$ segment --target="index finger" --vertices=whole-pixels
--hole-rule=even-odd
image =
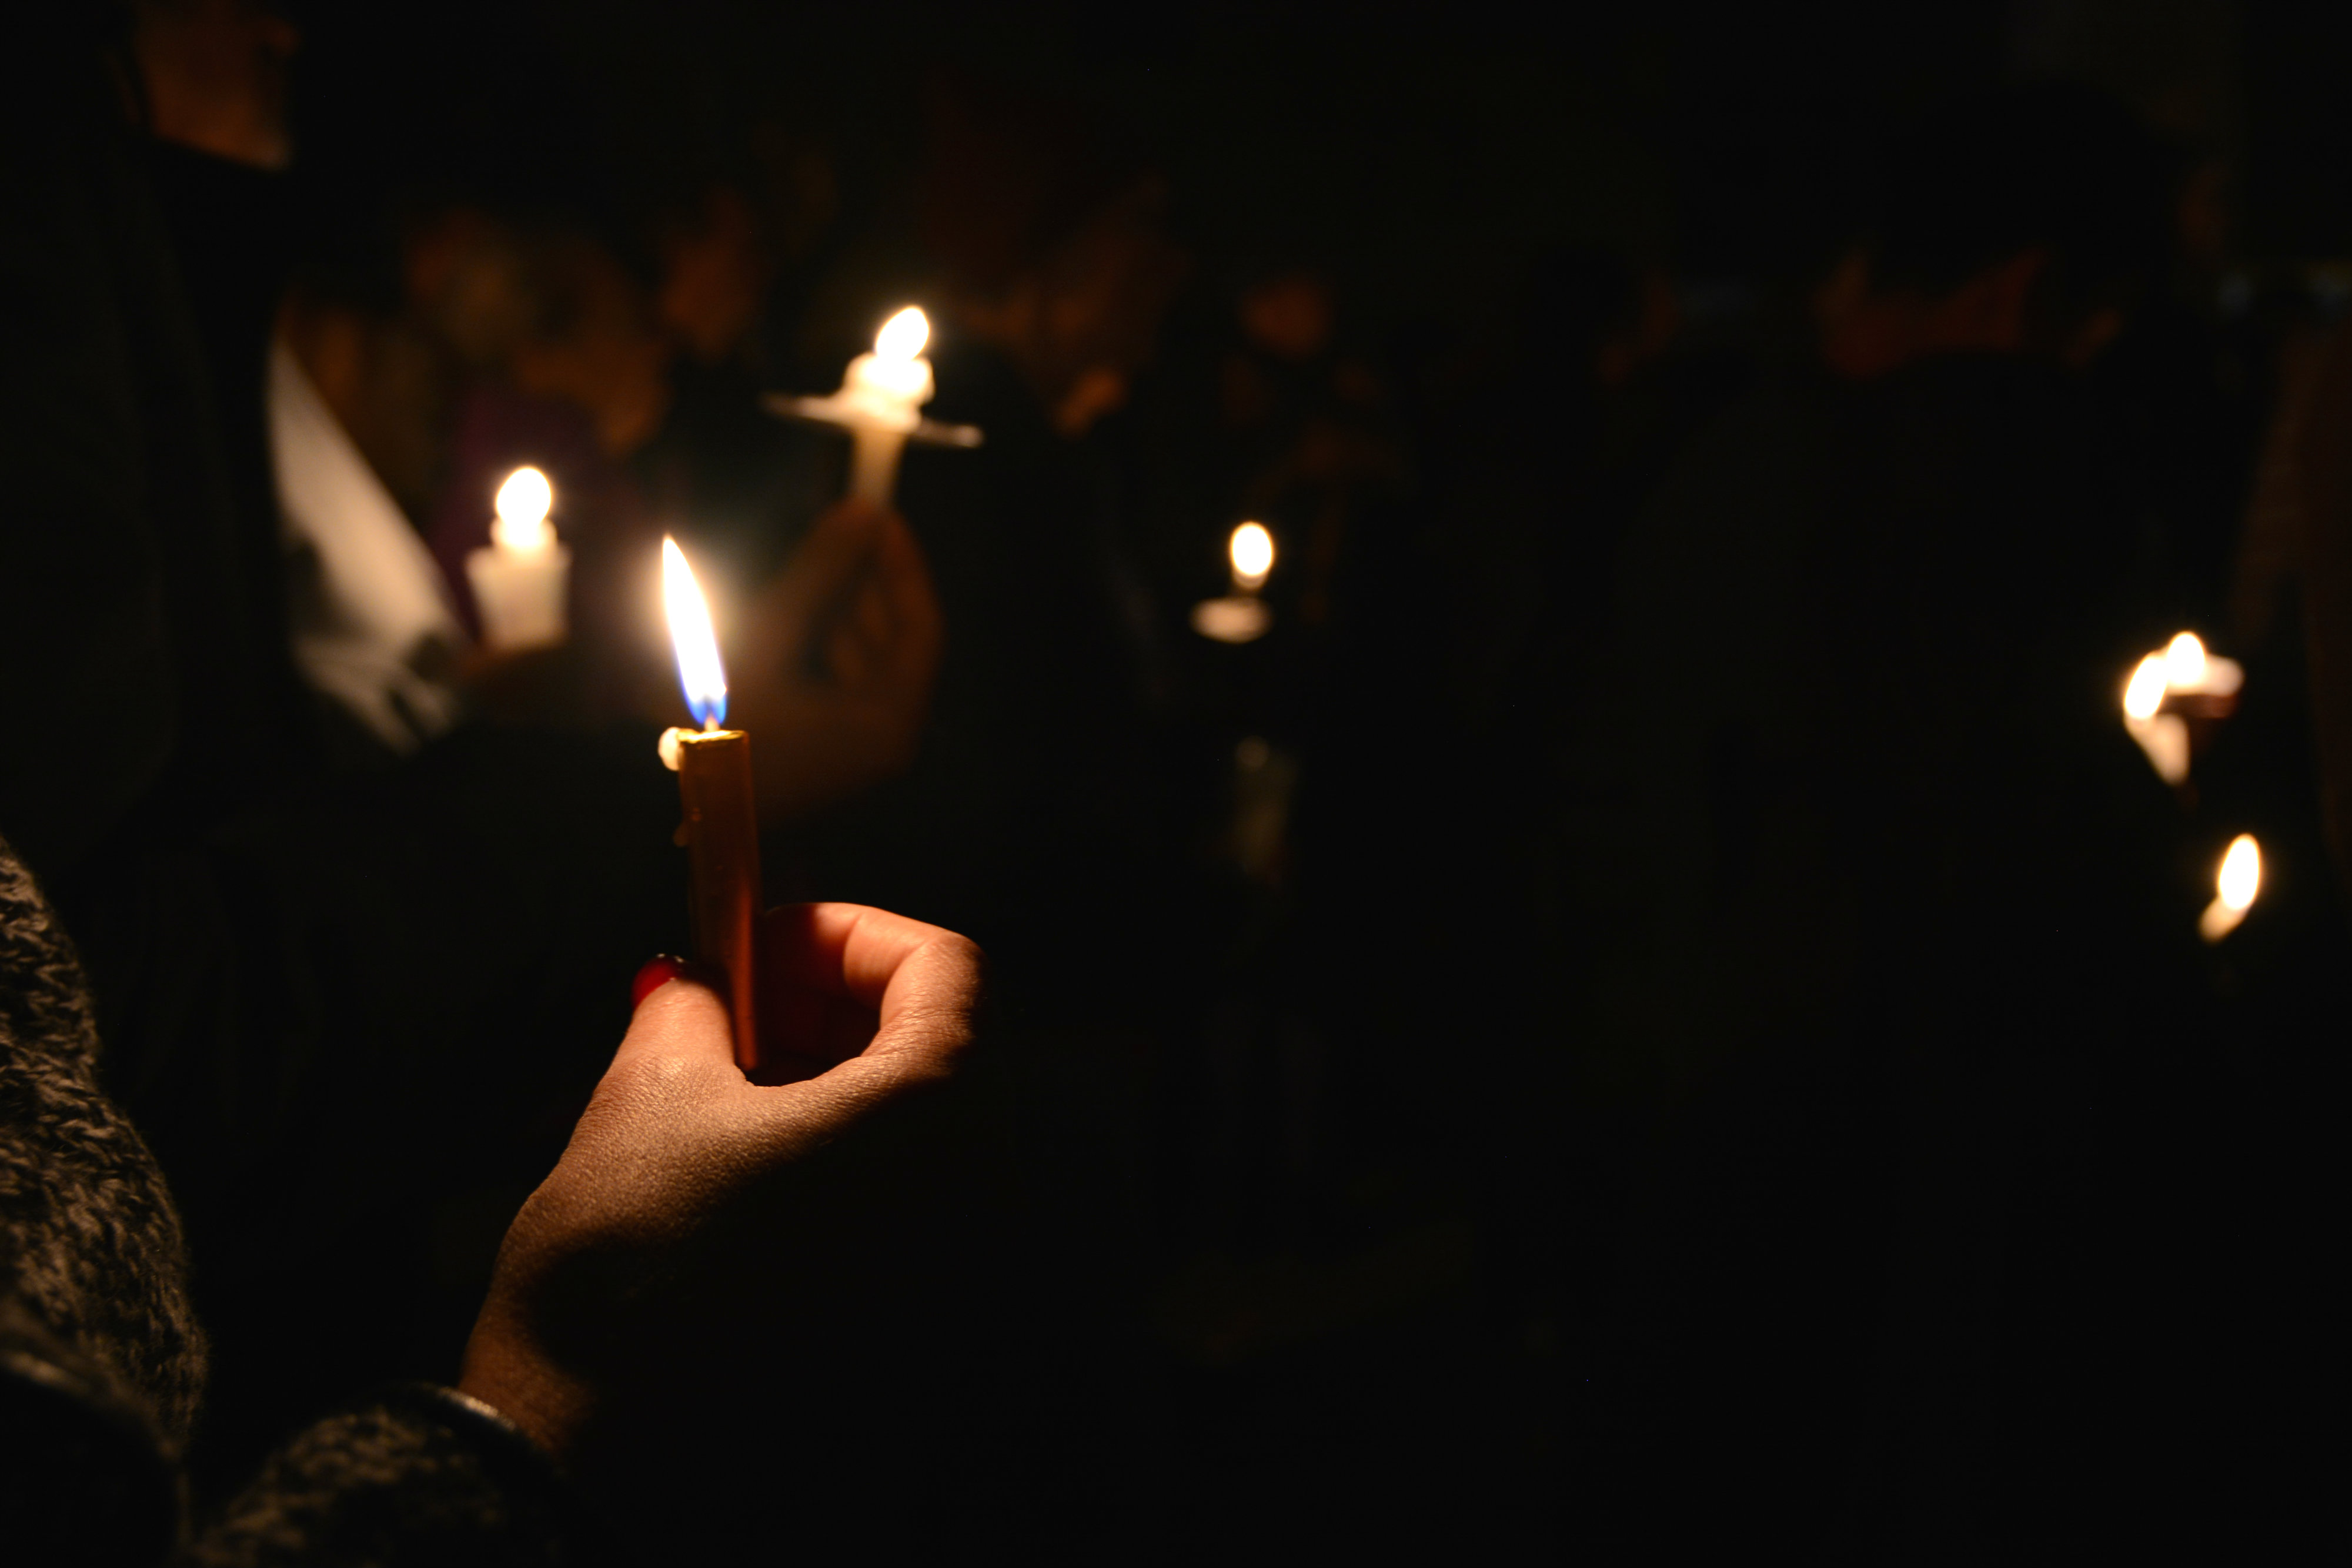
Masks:
[[[870,906],[835,903],[782,905],[763,915],[759,936],[764,967],[786,981],[851,999],[875,1010],[879,1027],[866,1055],[902,1048],[937,1026],[966,1030],[982,986],[982,957],[977,946],[956,933]]]

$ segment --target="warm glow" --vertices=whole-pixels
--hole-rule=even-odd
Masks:
[[[725,720],[727,688],[708,605],[687,560],[674,538],[665,538],[663,549],[663,584],[665,606],[688,706],[697,721],[707,729],[719,727]]]
[[[928,342],[929,329],[927,318],[919,308],[909,306],[898,312],[886,322],[877,335],[875,351],[879,358],[887,361],[909,361],[921,354]]]
[[[2163,702],[2168,683],[2168,662],[2166,655],[2151,653],[2142,660],[2130,677],[2123,700],[2125,713],[2129,719],[2145,720],[2154,716]]]
[[[496,518],[491,530],[494,544],[501,550],[525,552],[544,549],[553,543],[553,533],[546,519],[552,505],[552,487],[544,473],[531,465],[517,469],[501,486],[495,497]]]
[[[1244,523],[1234,529],[1229,544],[1229,555],[1236,586],[1247,591],[1262,587],[1268,576],[1275,558],[1275,546],[1270,532],[1260,524],[1253,521]]]
[[[1237,595],[1203,601],[1194,606],[1191,618],[1192,626],[1202,635],[1222,643],[1242,644],[1262,637],[1271,625],[1271,612],[1260,598]]]
[[[2219,901],[2231,910],[2243,912],[2253,903],[2259,890],[2262,870],[2259,848],[2253,836],[2242,834],[2232,841],[2222,862],[2217,880]]]
[[[2170,641],[2163,654],[2167,684],[2173,689],[2183,691],[2201,690],[2207,677],[2207,653],[2201,641],[2191,632],[2182,632]]]

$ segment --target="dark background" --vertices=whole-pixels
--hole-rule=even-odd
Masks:
[[[989,425],[992,500],[956,455],[916,455],[899,494],[950,601],[946,763],[772,841],[776,881],[796,892],[866,899],[975,932],[997,959],[999,1061],[1018,1130],[1021,1235],[1002,1254],[1027,1304],[1000,1332],[1024,1379],[981,1487],[1026,1495],[1053,1531],[1122,1560],[1429,1555],[1479,1562],[1815,1539],[1853,1561],[1879,1560],[1813,1450],[1807,1400],[1636,1464],[1643,1423],[1705,1425],[1638,1382],[1612,1260],[1681,1234],[1625,1105],[1568,1091],[1566,1013],[1510,966],[1570,976],[1605,924],[1551,868],[1549,745],[1582,717],[1572,685],[1538,693],[1541,637],[1584,635],[1610,541],[1564,570],[1542,542],[1546,471],[1573,472],[1580,322],[1548,314],[1566,278],[1626,321],[1664,299],[1673,339],[1618,507],[1629,516],[1693,433],[1806,340],[1808,297],[1855,233],[1886,149],[1940,105],[2003,84],[2059,78],[2113,95],[2165,144],[2180,195],[2179,255],[2112,376],[2152,459],[2175,585],[2158,628],[2216,624],[2284,341],[2332,322],[2352,289],[2352,19],[2275,3],[2042,3],[1513,8],[431,4],[303,8],[293,111],[308,266],[393,307],[401,213],[465,203],[593,233],[650,286],[664,218],[713,181],[754,193],[777,264],[764,314],[735,370],[761,389],[825,392],[887,311],[1045,252],[1102,201],[1156,178],[1187,274],[1117,415],[1062,444],[1006,380],[958,382],[955,328],[941,329],[942,413]],[[2226,831],[2258,826],[2277,870],[2242,937],[2175,973],[2202,1053],[2110,1076],[2155,1109],[2064,1155],[2162,1171],[2159,1197],[2097,1199],[2137,1226],[2071,1332],[2129,1366],[2043,1436],[1981,1538],[2053,1560],[2167,1533],[2166,1494],[2218,1542],[2255,1512],[2267,1532],[2310,1505],[2309,1456],[2284,1437],[2303,1388],[2314,1201],[2334,1169],[2307,1017],[2336,1000],[2342,921],[2323,870],[2295,647],[2259,667],[2232,751],[2218,752],[2164,895],[2196,899]],[[1344,481],[1275,484],[1280,453],[1210,435],[1215,381],[1249,289],[1298,273],[1320,279],[1336,311],[1327,353],[1276,391],[1358,443]],[[438,1296],[406,1370],[435,1375],[519,1192],[509,1178],[450,1198],[427,1225]],[[1262,514],[1285,543],[1276,637],[1241,651],[1191,637],[1183,612],[1220,586],[1225,530]],[[1023,859],[1038,822],[970,804],[1011,734],[1060,774],[1059,858]],[[1111,534],[1134,579],[1061,567],[1007,523],[1055,509]],[[2139,1281],[2182,1296],[2147,1320],[2199,1341],[2179,1358],[2117,1300]],[[1920,1504],[1885,1536],[1918,1552],[1969,1537]],[[2177,1377],[2181,1395],[2227,1409],[2209,1429],[2179,1410],[2135,1433]],[[803,445],[772,456],[793,497],[826,493]],[[1042,669],[1062,681],[1024,707],[984,683]],[[1817,1322],[1743,1353],[1760,1364],[1835,1335]],[[950,864],[963,812],[1010,838]],[[779,559],[800,517],[746,544],[739,559]],[[1511,580],[1531,559],[1557,595],[1529,608]],[[2175,1469],[2150,1455],[2183,1431],[2210,1444]],[[1276,852],[1250,851],[1250,811],[1271,800]],[[963,110],[997,151],[959,164]],[[1133,611],[1120,627],[1086,620],[1087,593]],[[687,452],[735,452],[719,419]]]

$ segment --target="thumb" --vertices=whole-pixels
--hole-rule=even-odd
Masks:
[[[707,1066],[722,1064],[734,1071],[734,1053],[730,1025],[725,1003],[709,985],[682,975],[658,985],[640,1001],[612,1063],[613,1071],[657,1060]]]

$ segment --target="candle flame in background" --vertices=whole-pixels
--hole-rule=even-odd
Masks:
[[[2200,919],[2200,934],[2207,943],[2218,943],[2239,925],[2258,894],[2262,872],[2259,846],[2252,836],[2241,834],[2230,843],[2217,875],[2217,896],[2207,907]]]
[[[2231,909],[2242,913],[2250,907],[2258,894],[2262,873],[2261,856],[2256,840],[2251,835],[2242,834],[2232,841],[2226,852],[2217,878],[2219,901]]]
[[[2199,689],[2205,684],[2208,671],[2208,656],[2201,641],[2191,632],[2182,632],[2175,636],[2167,646],[2163,655],[2167,685],[2173,689],[2186,691]]]
[[[491,529],[493,541],[501,550],[530,551],[546,549],[552,541],[552,529],[546,520],[553,501],[551,484],[539,468],[526,465],[510,475],[497,492],[495,502],[496,519]]]
[[[2152,653],[2144,658],[2133,672],[2125,692],[2123,705],[2126,718],[2144,721],[2154,717],[2161,705],[2168,688],[2169,662],[2167,655]]]
[[[2145,656],[2134,669],[2122,695],[2126,727],[2164,781],[2178,786],[2187,782],[2190,765],[2190,718],[2210,723],[2228,717],[2243,680],[2242,667],[2231,659],[2210,654],[2197,634],[2185,631],[2176,634],[2162,650]]]
[[[929,331],[927,317],[919,308],[909,306],[894,314],[880,329],[876,338],[875,353],[882,360],[906,361],[916,359],[927,346]]]
[[[1244,522],[1233,531],[1229,545],[1229,556],[1236,586],[1245,591],[1254,591],[1261,587],[1268,578],[1275,557],[1275,545],[1270,532],[1258,522]]]
[[[708,605],[685,557],[674,539],[666,536],[663,546],[663,587],[666,613],[677,654],[683,690],[693,717],[707,730],[722,727],[726,715],[727,687]]]

